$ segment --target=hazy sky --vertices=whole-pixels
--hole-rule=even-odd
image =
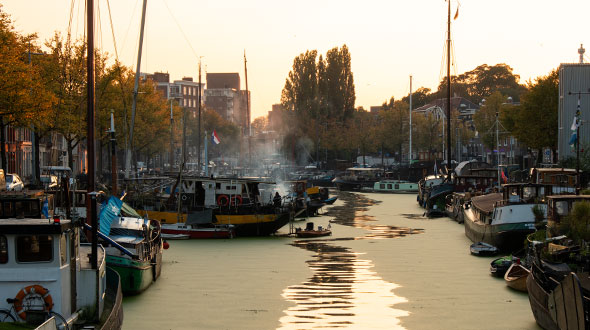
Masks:
[[[315,49],[323,55],[328,49],[346,44],[350,50],[357,97],[356,106],[380,105],[392,96],[398,99],[410,93],[409,76],[413,75],[413,89],[424,86],[435,90],[444,72],[442,68],[448,4],[442,0],[391,0],[387,1],[309,0],[290,1],[242,0],[148,0],[141,72],[169,72],[173,81],[189,75],[198,80],[198,58],[202,56],[203,72],[239,72],[245,90],[243,53],[245,49],[248,62],[248,83],[252,96],[253,118],[267,114],[272,104],[279,103],[281,92],[294,58],[304,51]],[[496,0],[492,1],[474,0],[452,1],[452,15],[460,3],[459,16],[452,24],[455,59],[454,73],[462,73],[482,64],[507,63],[520,76],[522,82],[547,74],[561,63],[578,62],[577,50],[583,42],[590,52],[590,32],[589,28],[590,0]],[[37,32],[42,40],[49,39],[56,30],[66,34],[72,2],[74,6],[71,32],[80,36],[84,33],[84,0],[2,0],[3,9],[15,20],[16,29],[23,33]],[[142,0],[111,0],[110,7],[119,57],[125,65],[136,67]],[[95,0],[95,5],[101,8],[96,17],[96,45],[115,56],[106,0]]]

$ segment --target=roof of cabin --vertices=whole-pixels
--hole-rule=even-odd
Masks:
[[[493,211],[495,203],[503,199],[502,193],[491,193],[489,194],[472,197],[471,201],[473,206],[480,210],[484,212],[490,213]]]
[[[62,233],[73,226],[70,220],[62,220],[58,223],[54,223],[53,220],[43,219],[25,218],[23,219],[9,218],[7,219],[0,219],[0,232],[4,234],[57,234]]]

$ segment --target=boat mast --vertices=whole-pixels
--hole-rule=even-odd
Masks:
[[[409,165],[411,168],[412,160],[412,77],[410,74],[410,84],[409,105]]]
[[[130,125],[129,138],[127,147],[126,158],[126,168],[125,177],[129,179],[131,168],[131,163],[133,143],[133,136],[134,124],[136,112],[136,107],[139,81],[141,61],[144,30],[145,23],[145,19],[147,0],[143,0],[142,14],[140,32],[140,37],[138,49],[138,54],[134,87],[133,95],[132,108],[131,121]]]
[[[111,126],[109,132],[111,136],[111,170],[112,184],[112,188],[111,195],[117,195],[117,168],[116,145],[115,127],[114,122],[114,110],[111,110]]]
[[[92,236],[90,262],[92,269],[98,270],[98,224],[96,204],[96,194],[94,194],[95,186],[95,151],[94,147],[95,109],[95,89],[94,72],[95,68],[94,57],[94,0],[87,0],[87,73],[87,144],[88,148],[87,153],[87,196],[91,196],[91,200],[87,214],[90,219],[92,228],[91,232]],[[95,273],[95,303],[98,307],[100,300],[99,291],[99,272],[97,270]],[[96,308],[95,314],[96,320],[100,319],[99,308]]]
[[[500,177],[500,160],[499,131],[499,127],[498,112],[496,112],[496,123],[495,121],[496,129],[496,137],[497,165],[497,182],[498,192],[501,184]]]
[[[201,87],[202,89],[201,80],[201,60],[199,57],[199,68],[198,99],[198,140],[197,138],[198,144],[198,150],[197,148],[198,160],[197,164],[199,171],[199,176],[201,172]]]
[[[87,145],[88,149],[87,154],[87,192],[89,196],[95,189],[95,159],[94,140],[95,100],[94,61],[94,16],[93,11],[94,7],[93,0],[87,0],[87,27],[88,31],[87,40],[87,117]],[[92,228],[92,244],[91,265],[93,269],[97,269],[97,242],[98,238],[97,231],[96,203],[90,203],[89,216]]]
[[[451,38],[451,0],[447,0],[448,2],[448,24],[447,41],[447,106],[446,113],[447,119],[446,136],[447,140],[446,147],[446,152],[447,168],[449,172],[452,168],[451,161],[451,138],[450,134],[451,114],[451,88],[450,65],[450,60]]]
[[[248,167],[252,166],[251,165],[251,132],[250,117],[249,92],[248,88],[247,69],[247,63],[245,51],[244,49],[244,61],[245,73],[246,95],[247,117],[248,142]]]

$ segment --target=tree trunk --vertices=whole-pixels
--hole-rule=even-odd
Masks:
[[[39,142],[42,137],[42,135],[38,134],[35,130],[33,133],[35,138],[34,139],[34,145],[35,161],[34,165],[35,169],[35,178],[33,178],[33,183],[35,186],[39,185],[40,181],[40,153],[39,149],[40,145],[40,142]]]
[[[72,171],[74,171],[73,162],[73,149],[74,147],[72,142],[73,142],[72,140],[68,139],[66,139],[67,144],[68,158],[68,165]]]
[[[8,173],[7,172],[7,167],[6,148],[6,142],[5,129],[6,125],[4,124],[4,120],[3,116],[0,116],[0,153],[2,165],[2,169],[4,170],[4,174]]]
[[[543,152],[542,148],[538,148],[537,153],[537,157],[535,165],[537,167],[542,163],[543,159]]]

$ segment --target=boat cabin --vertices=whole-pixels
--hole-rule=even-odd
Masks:
[[[552,195],[553,185],[547,184],[525,183],[511,183],[502,185],[503,189],[503,204],[522,204],[541,203],[545,203],[547,196]]]
[[[530,183],[547,184],[554,185],[553,194],[564,194],[575,193],[575,189],[577,184],[577,174],[575,169],[563,168],[532,168],[530,171]]]
[[[272,197],[270,193],[262,196],[259,184],[274,184],[271,182],[266,182],[248,179],[231,179],[219,178],[215,179],[194,177],[183,179],[180,191],[180,196],[183,208],[188,210],[198,208],[226,208],[230,207],[264,205],[272,204]]]
[[[10,310],[14,305],[7,302],[7,298],[17,299],[21,301],[16,309],[20,322],[45,315],[49,310],[58,313],[66,319],[70,318],[77,311],[84,308],[90,312],[96,311],[96,290],[87,288],[96,288],[97,270],[92,269],[89,256],[91,251],[91,244],[80,244],[78,230],[70,220],[56,218],[50,219],[41,217],[39,201],[35,199],[17,199],[10,201],[1,199],[2,217],[0,221],[0,291],[3,295],[0,299],[0,309]],[[104,249],[98,246],[99,292],[104,292],[106,287],[106,267]],[[102,313],[104,305],[104,294],[98,294],[98,312]],[[18,210],[24,211],[19,215]]]
[[[559,235],[559,226],[562,220],[570,214],[575,204],[582,202],[590,202],[590,195],[556,195],[547,197],[547,231],[548,237],[553,237]]]
[[[345,172],[342,176],[342,180],[359,181],[374,181],[380,177],[383,170],[379,168],[347,168]]]

